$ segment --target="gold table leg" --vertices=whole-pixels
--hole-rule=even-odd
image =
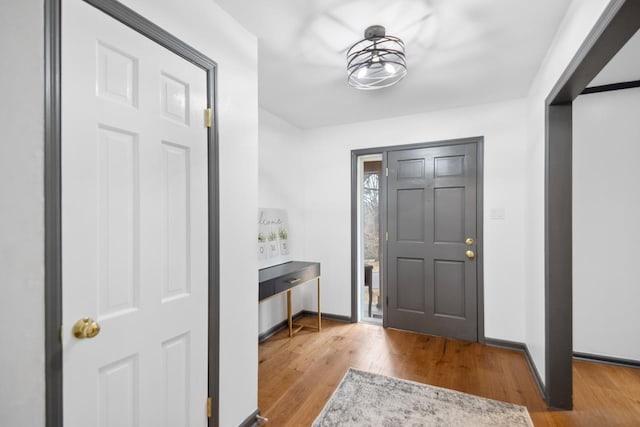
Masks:
[[[312,326],[300,324],[294,324],[292,318],[292,293],[291,289],[286,291],[287,303],[287,317],[289,332],[289,337],[293,337],[293,335],[305,327],[307,328],[316,329]],[[320,286],[320,277],[317,278],[317,299],[318,297],[317,306],[317,327],[319,333],[321,330],[321,305],[320,301],[321,297]]]

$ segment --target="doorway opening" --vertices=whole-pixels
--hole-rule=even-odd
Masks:
[[[380,212],[381,206],[381,186],[383,166],[382,153],[358,157],[359,220],[358,269],[360,273],[358,299],[358,317],[360,321],[382,324],[383,316],[382,293],[381,256],[381,216]]]
[[[200,236],[200,247],[209,248],[206,253],[202,250],[189,252],[189,256],[200,256],[199,280],[199,290],[206,288],[205,300],[197,302],[200,309],[206,304],[206,332],[200,330],[198,335],[200,339],[196,340],[190,332],[180,334],[163,342],[162,349],[172,356],[175,363],[172,371],[177,382],[195,370],[183,368],[195,365],[206,371],[205,378],[198,381],[199,394],[190,393],[196,406],[198,395],[206,396],[213,413],[206,423],[211,426],[218,425],[219,379],[219,278],[218,158],[217,115],[215,105],[217,80],[216,75],[217,66],[215,62],[115,0],[85,0],[72,6],[92,11],[86,4],[99,10],[97,16],[102,24],[119,26],[118,31],[108,31],[120,36],[131,29],[141,36],[132,36],[136,43],[151,43],[156,52],[164,52],[163,60],[187,61],[185,68],[198,76],[194,80],[201,89],[198,93],[199,102],[204,101],[200,106],[212,111],[211,126],[204,130],[200,127],[198,140],[202,151],[200,158],[199,191],[200,208],[199,225],[207,232]],[[45,281],[45,311],[46,325],[45,334],[46,426],[63,426],[63,415],[67,418],[74,418],[73,414],[63,414],[63,350],[61,328],[63,323],[62,240],[62,168],[63,164],[61,152],[62,140],[62,102],[70,92],[61,90],[63,76],[61,51],[63,22],[61,0],[45,1],[45,157],[45,260],[46,264]],[[123,164],[122,169],[128,170],[130,175],[110,173],[113,179],[120,179],[114,187],[117,195],[126,194],[119,187],[135,188],[122,197],[131,207],[120,211],[128,212],[127,221],[121,219],[115,223],[138,226],[137,216],[138,206],[132,195],[138,196],[138,179],[130,176],[143,168],[138,168],[138,134],[108,126],[99,127],[101,132],[111,138],[109,143],[108,160],[103,163],[110,166]],[[124,397],[115,400],[125,409],[118,414],[120,418],[131,414],[133,402],[137,404],[138,384],[126,379],[142,365],[138,363],[139,358],[135,354],[111,363],[110,368],[102,369],[97,372],[126,380],[112,382],[105,390],[90,387],[96,392],[101,391]],[[191,151],[178,144],[163,143],[174,170],[185,171],[183,164],[192,167],[193,163],[181,161]],[[131,67],[126,66],[131,58],[105,45],[93,44],[101,48],[104,59],[110,54],[119,59],[115,62],[126,64],[122,67],[129,72]],[[118,301],[130,303],[129,308],[139,301],[131,285],[126,291],[117,293]],[[191,403],[184,399],[173,399],[172,413],[186,414],[179,405]],[[112,313],[127,314],[134,312],[124,308],[118,312],[114,310],[104,317],[112,322],[115,318]],[[176,184],[171,187],[172,193],[187,188],[183,178],[182,185]],[[199,345],[197,353],[188,351],[192,342]],[[197,354],[199,359],[195,364],[190,362],[189,354]],[[106,328],[101,337],[115,336]],[[127,276],[133,281],[137,286],[137,273]],[[136,233],[134,238],[120,240],[124,242],[139,241]],[[162,301],[173,302],[179,300],[170,296]],[[127,84],[127,79],[116,79],[118,84]],[[79,349],[83,346],[65,346],[66,349]],[[190,178],[185,180],[189,185],[197,181]],[[114,387],[120,387],[128,391],[124,394]],[[79,407],[86,414],[87,405]],[[183,295],[193,295],[193,288],[189,288],[189,293]],[[94,93],[90,91],[77,91],[83,94]],[[67,17],[64,22],[75,22]],[[73,399],[66,399],[70,402],[79,403]],[[103,149],[108,144],[100,142]],[[130,256],[126,255],[125,261],[130,261]],[[95,362],[96,358],[84,358]],[[133,99],[126,98],[130,105]],[[168,328],[155,328],[162,331]],[[116,346],[120,351],[123,346]],[[115,406],[111,405],[112,414]],[[196,127],[195,121],[191,124]]]
[[[573,173],[572,169],[573,149],[573,130],[572,126],[573,102],[616,54],[633,36],[640,28],[640,3],[626,0],[614,0],[607,7],[583,44],[556,83],[546,100],[545,135],[545,348],[545,371],[544,392],[548,407],[569,410],[573,408],[573,275]]]
[[[484,343],[483,254],[483,136],[451,140],[361,149],[351,151],[351,322],[363,321],[394,328]],[[371,207],[378,220],[367,224],[367,207]],[[376,236],[371,246],[365,245],[370,236]],[[382,320],[375,316],[379,307]],[[368,308],[371,300],[371,316]]]

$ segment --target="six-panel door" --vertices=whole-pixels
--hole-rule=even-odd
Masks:
[[[207,92],[205,72],[80,0],[64,0],[62,6],[62,209],[64,421],[66,427],[206,426],[208,282],[207,133],[203,118]],[[102,328],[94,338],[79,339],[70,334],[74,322],[85,317],[93,318]]]
[[[388,326],[423,333],[477,341],[477,283],[476,262],[467,251],[476,252],[476,179],[477,145],[472,143],[437,147],[393,151],[388,154],[389,169],[387,211],[388,216],[387,273],[389,303],[387,307]],[[466,238],[474,239],[474,243],[467,245]]]

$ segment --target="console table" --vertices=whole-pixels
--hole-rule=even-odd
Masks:
[[[320,263],[314,262],[291,261],[289,262],[265,268],[259,270],[259,301],[262,301],[285,292],[287,296],[287,316],[289,331],[289,338],[304,327],[316,329],[320,332],[321,328],[320,291]],[[298,324],[293,324],[292,319],[291,294],[291,288],[317,278],[317,328]]]

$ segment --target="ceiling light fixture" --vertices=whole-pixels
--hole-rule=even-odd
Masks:
[[[347,65],[348,81],[350,85],[358,89],[370,90],[388,87],[397,83],[405,77],[407,72],[405,54],[405,46],[402,40],[393,36],[387,36],[385,27],[380,25],[372,25],[365,30],[364,39],[354,44],[347,52]]]

